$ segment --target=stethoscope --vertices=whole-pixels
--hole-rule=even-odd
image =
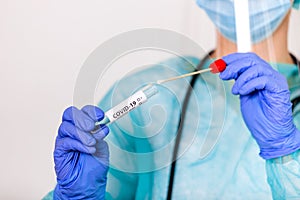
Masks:
[[[169,182],[167,196],[167,200],[171,200],[172,198],[172,194],[175,175],[176,165],[176,160],[179,148],[179,145],[182,134],[183,126],[185,119],[186,112],[190,97],[194,86],[197,79],[202,77],[198,75],[193,76],[190,82],[190,86],[187,91],[183,103],[181,115],[180,120],[178,124],[177,133],[175,144],[173,151],[172,158],[173,161],[171,167],[169,178]],[[204,57],[197,66],[195,70],[196,71],[200,70],[202,69],[204,65],[212,55],[214,53],[214,49],[204,56]],[[290,55],[292,59],[294,64],[298,66],[299,77],[300,75],[300,62],[294,55],[290,53]],[[293,111],[296,106],[296,105],[300,103],[300,96],[297,97],[291,100],[292,104],[292,109]]]

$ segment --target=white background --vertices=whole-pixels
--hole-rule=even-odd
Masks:
[[[150,1],[132,0],[112,0],[108,1],[97,0],[0,0],[0,89],[1,93],[0,116],[1,131],[0,150],[0,199],[40,199],[55,186],[55,175],[52,155],[55,137],[60,121],[63,110],[72,104],[75,81],[81,66],[92,51],[102,43],[117,34],[135,29],[148,27],[168,29],[181,33],[193,39],[206,50],[213,48],[214,44],[214,34],[213,27],[203,12],[197,6],[193,0],[154,0]],[[290,49],[300,57],[300,26],[300,12],[295,12],[292,17],[290,35]],[[111,82],[122,74],[118,74],[117,69],[114,77],[109,77]]]

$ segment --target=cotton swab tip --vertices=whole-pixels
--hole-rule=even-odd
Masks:
[[[216,73],[223,72],[226,68],[227,65],[224,60],[220,59],[217,60],[210,64],[209,68],[210,68],[212,73]]]

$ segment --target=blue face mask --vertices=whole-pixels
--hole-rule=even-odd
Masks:
[[[278,27],[281,23],[290,9],[291,8],[291,4],[290,0],[249,0],[250,29],[251,33],[251,37],[252,43],[257,43],[265,39],[271,35]],[[204,9],[209,17],[213,22],[217,28],[220,33],[225,37],[234,42],[236,42],[236,31],[235,24],[234,5],[233,0],[197,0],[197,4]],[[299,6],[299,0],[295,0],[294,7]]]

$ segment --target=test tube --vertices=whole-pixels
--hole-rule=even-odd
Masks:
[[[156,83],[150,83],[144,87],[140,90],[135,93],[128,98],[109,110],[105,112],[105,116],[103,120],[100,121],[95,123],[95,130],[97,130],[101,124],[106,124],[111,123],[117,120],[125,115],[134,109],[138,107],[144,103],[150,98],[159,92],[158,91],[158,90],[155,84]],[[161,84],[167,82],[172,81],[190,76],[207,72],[217,73],[222,72],[225,70],[227,65],[224,60],[220,59],[219,59],[210,64],[209,69],[205,69],[197,71],[166,79],[157,81],[156,84]]]
[[[144,103],[150,98],[159,92],[155,84],[151,83],[144,87],[140,90],[136,92],[128,98],[120,103],[109,110],[105,112],[105,116],[104,119],[100,121],[95,123],[96,127],[102,124],[108,124],[113,122],[117,120],[127,114],[134,109],[138,107]]]

